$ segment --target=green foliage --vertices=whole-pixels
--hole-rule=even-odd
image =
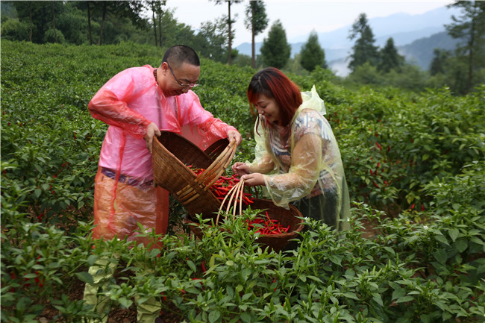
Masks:
[[[36,322],[45,307],[58,309],[54,321],[83,322],[85,316],[97,316],[83,301],[69,298],[71,289],[93,279],[86,270],[100,259],[120,255],[117,279],[108,280],[106,288],[114,308],[125,307],[151,296],[161,296],[164,312],[179,315],[183,321],[227,322],[484,322],[484,244],[485,240],[484,85],[466,96],[453,96],[450,89],[428,90],[421,93],[386,87],[367,86],[355,91],[335,85],[336,77],[328,70],[318,67],[311,73],[288,76],[306,91],[314,85],[325,103],[329,121],[340,147],[353,205],[350,231],[336,233],[320,223],[306,220],[309,230],[301,234],[297,250],[278,254],[255,244],[256,232],[247,230],[243,222],[257,211],[249,211],[234,221],[229,218],[221,230],[199,220],[204,234],[200,240],[185,236],[166,235],[162,239],[163,249],[150,250],[123,240],[95,241],[90,238],[94,175],[106,125],[92,118],[86,108],[91,97],[109,78],[125,68],[147,64],[159,65],[161,53],[159,48],[128,43],[106,46],[39,45],[2,40],[1,129],[2,141],[1,184],[2,198],[1,293],[3,322]],[[256,70],[218,63],[202,58],[200,85],[194,89],[206,109],[222,120],[237,127],[245,139],[235,156],[236,161],[253,161],[253,118],[249,112],[245,89]],[[171,205],[171,223],[180,216],[180,206]]]
[[[268,37],[264,39],[263,44],[260,50],[265,65],[271,67],[281,68],[285,66],[290,58],[291,48],[290,44],[287,43],[286,33],[281,22],[278,19],[272,26],[268,34]]]
[[[313,31],[310,35],[307,42],[303,46],[300,53],[300,63],[307,71],[311,72],[318,66],[323,67],[321,68],[326,68],[325,55],[324,51],[319,44],[317,32]]]

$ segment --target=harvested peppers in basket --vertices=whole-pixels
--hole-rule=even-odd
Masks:
[[[214,194],[218,200],[223,201],[228,192],[241,180],[235,175],[230,176],[232,177],[220,176],[218,179],[210,188],[210,189]],[[253,203],[253,196],[249,193],[243,193],[243,203],[246,205]],[[202,168],[196,168],[191,165],[188,166],[198,176],[206,170]]]
[[[267,235],[284,234],[289,232],[290,226],[286,227],[282,226],[278,220],[274,219],[270,219],[268,212],[265,212],[267,218],[256,218],[250,221],[248,219],[246,222],[249,230],[251,230],[256,227],[260,228],[255,232],[263,235]],[[261,226],[255,226],[255,224],[259,224]]]

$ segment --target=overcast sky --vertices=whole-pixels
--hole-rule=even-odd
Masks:
[[[266,10],[269,21],[269,25],[265,31],[256,37],[256,42],[261,42],[266,37],[271,25],[277,20],[281,21],[286,33],[288,42],[293,44],[295,38],[303,35],[307,37],[311,31],[322,32],[331,31],[352,24],[360,13],[366,13],[368,18],[385,17],[395,13],[421,14],[434,9],[445,6],[454,1],[434,0],[419,0],[399,1],[391,0],[371,1],[357,0],[349,1],[327,0],[265,0]],[[202,22],[214,20],[226,14],[228,9],[226,2],[215,6],[215,1],[203,0],[167,0],[167,8],[175,8],[175,16],[178,21],[191,26],[195,29],[199,28]],[[245,9],[248,5],[248,0],[231,6],[231,15],[234,19],[236,13],[237,15],[235,27],[236,33],[233,44],[234,48],[245,42],[251,43],[251,33],[244,28]]]

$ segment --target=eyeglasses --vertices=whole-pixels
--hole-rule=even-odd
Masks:
[[[168,62],[166,62],[176,82],[183,88],[192,88],[198,86],[198,84],[196,83],[183,83],[178,80],[173,71]]]

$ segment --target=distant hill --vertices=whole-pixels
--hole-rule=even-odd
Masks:
[[[424,70],[428,70],[431,62],[433,58],[433,52],[435,48],[439,48],[452,51],[456,48],[456,46],[459,42],[459,40],[453,38],[445,31],[444,31],[425,38],[423,38],[416,40],[410,44],[403,46],[398,46],[397,48],[400,55],[404,55],[407,62],[409,62],[419,66]]]
[[[402,46],[397,46],[398,53],[404,56],[407,62],[418,66],[424,70],[428,70],[433,57],[434,48],[439,48],[451,51],[453,52],[459,42],[458,40],[451,37],[445,30],[429,37],[426,37],[416,40],[409,44]],[[347,66],[348,64],[347,57],[343,57],[336,59],[327,61],[329,68],[335,72],[339,76],[347,76],[350,72]]]

